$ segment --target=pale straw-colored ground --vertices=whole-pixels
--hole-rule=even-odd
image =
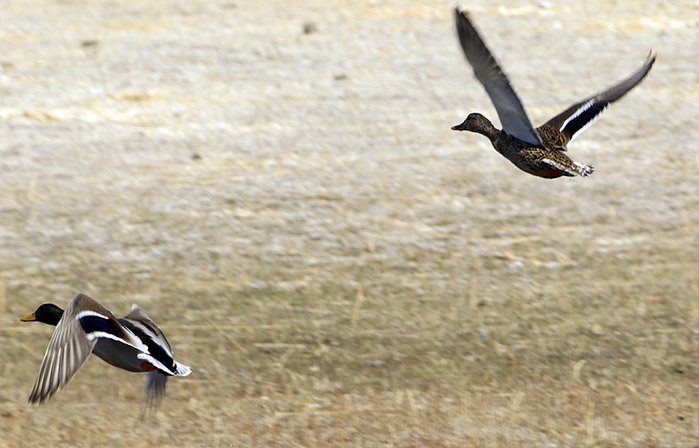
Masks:
[[[699,334],[698,161],[697,2],[604,2],[473,1],[466,4],[538,124],[572,103],[625,77],[640,66],[651,47],[659,58],[649,77],[569,147],[575,160],[597,166],[592,178],[548,181],[523,174],[496,153],[482,136],[450,131],[470,112],[479,111],[496,120],[493,107],[463,59],[453,31],[452,2],[414,1],[34,1],[6,0],[0,8],[0,447],[580,447],[699,447]],[[45,300],[64,306],[78,290],[92,296],[121,317],[137,302],[162,326],[180,361],[193,367],[192,376],[170,382],[163,407],[145,423],[138,420],[144,379],[91,358],[70,385],[47,405],[30,407],[25,403],[53,329],[17,321]]]

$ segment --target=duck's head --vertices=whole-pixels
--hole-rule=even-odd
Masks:
[[[458,125],[451,127],[452,130],[464,131],[468,131],[480,133],[486,135],[490,133],[495,129],[491,122],[484,116],[479,113],[472,113],[468,115],[465,121]]]
[[[45,303],[38,307],[36,311],[33,313],[20,319],[21,321],[26,322],[36,321],[55,326],[58,324],[62,317],[64,310],[52,303]]]

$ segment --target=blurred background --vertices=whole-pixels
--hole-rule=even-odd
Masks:
[[[474,1],[463,4],[503,66],[537,126],[577,101],[618,82],[640,67],[651,48],[659,57],[649,76],[568,147],[573,159],[596,167],[591,178],[544,180],[522,173],[496,152],[485,137],[449,130],[477,110],[499,124],[493,106],[461,54],[453,24],[454,3],[443,1],[2,1],[0,9],[0,447],[226,447],[231,446],[336,447],[543,447],[697,447],[699,430],[699,210],[697,2],[685,1]],[[150,419],[139,421],[145,376],[117,370],[93,356],[64,391],[42,407],[25,404],[54,328],[17,321],[45,301],[64,307],[78,291],[90,295],[120,317],[136,302],[162,327],[179,361],[194,369],[190,377],[170,381],[164,403]]]

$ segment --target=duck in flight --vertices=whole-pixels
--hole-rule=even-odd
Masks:
[[[51,303],[43,304],[33,313],[20,319],[24,322],[35,321],[56,326],[42,363],[38,377],[29,397],[29,404],[46,402],[59,388],[64,388],[92,353],[114,366],[132,372],[148,372],[146,387],[146,406],[159,405],[165,391],[168,376],[188,376],[191,372],[190,368],[174,360],[171,347],[160,329],[139,306],[133,305],[131,311],[123,318],[116,319],[111,312],[86,295],[78,294],[69,303],[65,311]]]
[[[455,9],[456,21],[459,40],[466,58],[473,68],[476,77],[484,87],[495,107],[503,128],[499,130],[481,113],[470,113],[463,123],[453,126],[452,130],[476,132],[488,137],[495,149],[523,171],[533,175],[545,178],[588,176],[594,171],[593,166],[575,162],[565,154],[569,142],[595,122],[611,103],[621,98],[647,75],[655,61],[655,56],[650,54],[642,67],[629,77],[612,87],[573,105],[538,128],[534,127],[521,101],[502,70],[469,19],[468,13]]]

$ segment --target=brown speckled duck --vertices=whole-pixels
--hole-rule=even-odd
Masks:
[[[627,79],[608,89],[573,105],[538,128],[534,127],[519,98],[500,67],[469,20],[467,12],[462,12],[456,9],[456,23],[461,46],[468,61],[472,66],[476,77],[484,86],[496,109],[503,128],[501,131],[495,128],[489,120],[479,113],[471,113],[463,123],[452,127],[453,130],[476,132],[489,138],[495,149],[522,170],[530,174],[544,178],[573,177],[577,175],[585,177],[593,172],[594,167],[575,162],[564,153],[567,149],[567,144],[596,121],[611,103],[619,99],[639,83],[649,72],[655,60],[655,56],[650,54],[642,67]]]

